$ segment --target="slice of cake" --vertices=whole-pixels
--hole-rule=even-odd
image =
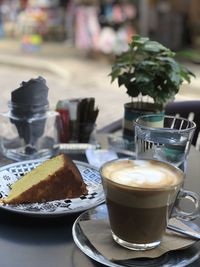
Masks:
[[[75,198],[87,193],[87,188],[78,169],[71,159],[67,156],[63,154],[59,155],[46,161],[28,173],[26,174],[12,185],[8,197],[2,199],[3,203],[8,204],[18,204],[27,203],[42,202],[70,198]]]

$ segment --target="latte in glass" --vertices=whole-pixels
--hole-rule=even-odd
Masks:
[[[183,182],[184,175],[182,171],[179,169],[166,163],[154,160],[139,160],[123,159],[121,160],[115,160],[104,164],[100,170],[105,193],[112,235],[115,241],[124,246],[131,249],[136,249],[140,250],[149,249],[159,245],[165,232],[169,217],[175,201]]]

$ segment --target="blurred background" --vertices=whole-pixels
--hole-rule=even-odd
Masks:
[[[99,128],[123,115],[123,105],[128,99],[124,88],[118,88],[117,84],[111,82],[109,75],[114,57],[127,49],[128,43],[132,35],[137,33],[151,38],[160,42],[177,53],[177,59],[187,66],[192,71],[196,74],[196,78],[192,80],[190,85],[184,83],[176,100],[200,99],[200,9],[199,0],[0,0],[0,88],[1,92],[0,103],[0,111],[6,111],[11,91],[19,87],[21,82],[41,76],[46,79],[49,90],[49,100],[52,109],[60,99],[83,97],[95,97],[96,103],[100,110],[97,122]]]

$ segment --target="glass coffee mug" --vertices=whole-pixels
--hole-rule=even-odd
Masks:
[[[122,246],[134,250],[144,250],[151,249],[159,245],[166,230],[169,218],[174,217],[186,220],[194,219],[198,216],[199,204],[199,196],[193,192],[187,191],[182,188],[184,177],[184,173],[178,168],[167,163],[155,160],[144,160],[122,159],[118,159],[105,163],[100,169],[106,200],[112,236],[115,241]],[[194,203],[194,208],[192,212],[185,212],[179,207],[180,199],[186,198]]]

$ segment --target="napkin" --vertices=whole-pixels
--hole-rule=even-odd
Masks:
[[[115,261],[140,258],[156,258],[160,256],[169,251],[187,248],[196,242],[194,239],[185,236],[174,232],[169,230],[167,230],[159,247],[150,250],[144,251],[135,251],[124,248],[117,244],[112,238],[109,224],[108,220],[100,220],[96,219],[98,220],[82,221],[80,223],[81,228],[88,239],[98,251],[110,261]],[[172,224],[183,229],[191,229],[187,226],[176,219],[172,219],[169,224]]]
[[[25,144],[27,145],[25,150],[26,154],[30,154],[35,153],[36,149],[36,143],[39,138],[43,135],[45,124],[45,120],[44,116],[49,103],[48,100],[48,88],[45,79],[40,76],[34,80],[33,78],[26,82],[24,81],[21,83],[20,87],[12,91],[11,94],[10,108],[11,110],[11,121],[16,127],[20,138],[24,139]]]
[[[105,162],[116,159],[118,158],[117,154],[113,151],[104,149],[96,149],[98,150],[92,149],[87,149],[85,153],[86,153],[86,156],[89,163],[90,164],[98,168],[100,168]]]
[[[46,84],[46,80],[43,77],[39,76],[38,78],[34,79],[33,78],[26,82],[24,80],[20,85],[20,87],[16,89],[11,92],[11,102],[18,105],[22,104],[22,105],[26,106],[25,114],[19,114],[27,117],[27,113],[31,115],[34,114],[34,110],[32,110],[32,107],[35,106],[41,107],[41,109],[45,111],[45,107],[44,106],[49,104],[48,99],[48,91],[49,89]],[[17,111],[19,111],[14,109],[13,112]]]

